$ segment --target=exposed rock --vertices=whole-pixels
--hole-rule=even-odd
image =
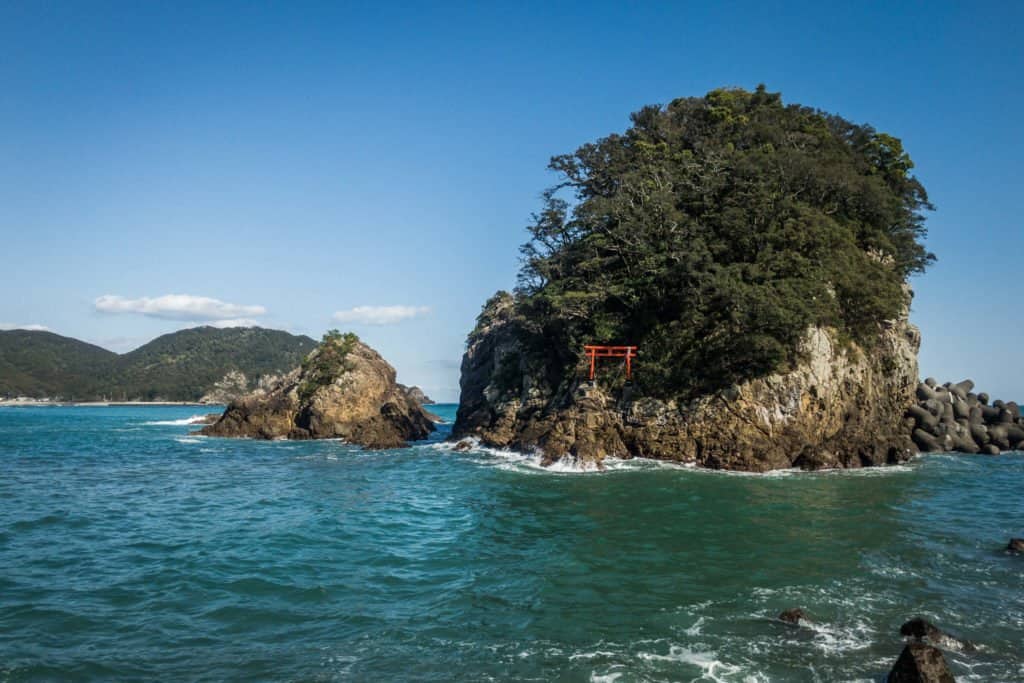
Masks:
[[[224,377],[214,384],[213,388],[200,398],[199,403],[206,404],[227,404],[233,401],[247,396],[251,393],[265,393],[269,387],[274,386],[283,376],[278,374],[269,374],[261,375],[256,381],[254,387],[245,374],[236,370],[227,372]]]
[[[217,381],[212,388],[201,397],[199,402],[205,404],[225,404],[249,394],[250,388],[248,379],[245,374],[237,370],[232,370],[225,374],[223,378]]]
[[[921,617],[916,617],[901,625],[900,634],[907,637],[930,644],[943,649],[965,652],[971,652],[976,651],[976,647],[973,643],[956,637],[940,629]]]
[[[283,438],[298,439],[338,438],[371,448],[401,447],[406,441],[425,438],[435,427],[420,405],[410,399],[407,394],[395,381],[395,370],[374,350],[353,337],[345,342],[327,340],[307,356],[302,365],[269,385],[230,403],[218,422],[202,429],[200,433],[211,436],[269,439]]]
[[[813,623],[813,620],[809,618],[804,610],[800,608],[789,608],[778,615],[778,619],[786,623],[794,625],[798,625],[802,622],[809,623]]]
[[[421,405],[433,405],[437,403],[427,396],[419,386],[407,386],[399,384],[399,386],[406,394],[410,399]]]
[[[223,413],[209,413],[194,421],[193,424],[206,425],[210,425],[215,423],[219,420]]]
[[[1007,550],[1011,552],[1019,554],[1024,552],[1024,538],[1011,538],[1007,546]]]
[[[485,309],[469,339],[462,365],[461,400],[452,438],[477,436],[485,445],[543,452],[542,463],[549,465],[563,457],[599,464],[607,456],[638,456],[694,463],[711,468],[758,471],[797,466],[808,469],[873,465],[904,461],[917,452],[902,418],[913,401],[917,380],[918,331],[904,316],[879,328],[877,346],[869,352],[851,343],[841,343],[830,329],[809,328],[803,341],[804,361],[791,371],[758,378],[685,403],[632,396],[630,385],[617,392],[588,383],[582,358],[575,377],[547,377],[543,370],[527,366],[512,311],[512,296],[494,296]],[[642,348],[635,372],[643,373]]]
[[[474,444],[468,439],[464,439],[455,444],[453,448],[454,452],[464,452],[472,450]]]
[[[889,674],[887,679],[888,683],[954,683],[955,679],[950,672],[942,653],[938,648],[920,642],[911,642],[906,645]]]

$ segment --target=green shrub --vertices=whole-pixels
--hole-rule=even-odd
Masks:
[[[347,357],[359,339],[357,335],[351,332],[342,334],[337,330],[331,330],[325,333],[316,350],[305,358],[302,364],[303,381],[298,388],[299,401],[305,401],[312,397],[317,389],[331,384],[352,367]]]

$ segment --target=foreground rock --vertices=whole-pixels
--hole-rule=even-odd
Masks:
[[[379,354],[352,335],[329,334],[299,367],[269,385],[231,403],[217,422],[200,430],[203,435],[225,437],[310,439],[335,438],[372,448],[399,448],[410,440],[423,439],[434,430],[434,425],[422,408],[395,381],[395,370]]]
[[[973,393],[974,382],[968,379],[957,383],[948,382],[940,386],[934,379],[928,378],[917,386],[915,392],[917,401],[907,411],[907,426],[911,431],[913,440],[922,452],[959,452],[973,454],[999,455],[1002,451],[1024,447],[1024,418],[1018,405],[1014,402],[993,401],[990,406],[987,393]]]
[[[792,625],[798,625],[802,622],[809,624],[813,623],[804,610],[800,608],[790,608],[779,614],[779,620]]]
[[[1024,538],[1011,538],[1007,546],[1007,550],[1013,553],[1018,554],[1024,553]]]
[[[903,624],[900,629],[900,635],[944,649],[965,652],[973,652],[977,649],[975,645],[969,641],[963,640],[947,633],[921,617],[916,617]]]
[[[913,642],[906,645],[889,674],[887,679],[888,683],[954,683],[955,679],[950,672],[942,653],[938,648],[920,642]]]
[[[711,468],[758,471],[797,466],[808,469],[878,465],[904,461],[917,452],[902,419],[912,402],[918,381],[917,356],[920,332],[904,316],[880,326],[877,346],[870,353],[851,343],[841,343],[830,329],[810,328],[803,343],[804,361],[789,372],[762,377],[685,403],[633,397],[629,385],[617,393],[587,383],[583,358],[574,378],[548,378],[543,371],[526,366],[514,317],[512,296],[499,294],[487,304],[470,336],[462,365],[461,399],[452,438],[477,437],[484,445],[528,451],[539,448],[547,465],[565,457],[598,465],[607,456],[639,456],[692,463]],[[642,349],[636,372],[642,373]]]

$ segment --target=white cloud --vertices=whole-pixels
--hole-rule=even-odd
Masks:
[[[0,330],[15,330],[38,331],[51,331],[51,329],[45,325],[35,324],[24,324],[4,323],[0,323]]]
[[[95,310],[106,313],[117,314],[129,313],[171,320],[200,321],[223,321],[243,319],[250,320],[249,316],[258,316],[266,313],[265,307],[257,305],[242,305],[225,302],[213,298],[181,294],[172,294],[153,298],[147,297],[132,299],[116,295],[105,295],[96,299],[94,303]]]
[[[334,313],[333,320],[344,323],[358,323],[370,325],[388,325],[398,323],[405,320],[428,314],[431,308],[425,306],[415,306],[396,305],[392,306],[359,306],[346,310]]]
[[[256,320],[248,318],[237,318],[233,319],[228,319],[211,321],[207,324],[213,327],[220,328],[251,327],[256,327],[260,325],[260,322]]]

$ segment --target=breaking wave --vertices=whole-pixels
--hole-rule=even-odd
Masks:
[[[143,425],[154,426],[180,426],[200,424],[204,422],[207,416],[205,415],[193,415],[189,417],[172,420],[165,420],[147,421],[142,423]]]

